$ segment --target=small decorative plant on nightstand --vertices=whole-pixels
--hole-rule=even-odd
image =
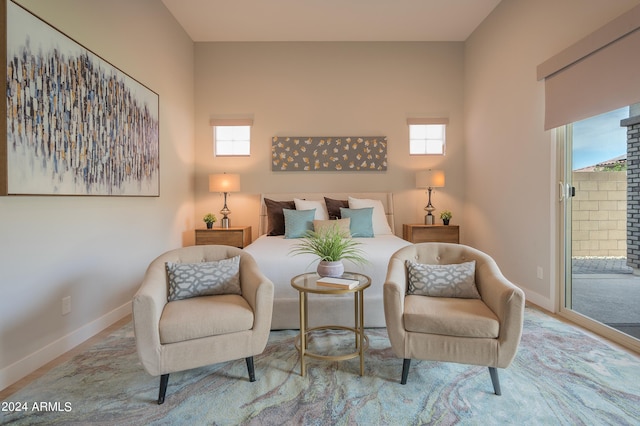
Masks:
[[[444,226],[445,225],[449,225],[449,222],[452,217],[452,215],[451,211],[445,210],[441,212],[440,217],[443,221]]]
[[[217,220],[216,216],[210,213],[208,213],[203,217],[203,221],[206,223],[207,229],[212,229],[213,225]]]
[[[344,267],[343,260],[348,260],[358,264],[366,263],[368,261],[363,257],[364,252],[358,247],[361,243],[355,240],[337,226],[328,227],[318,232],[312,231],[308,231],[305,237],[291,250],[290,254],[312,254],[318,256],[320,261],[318,265],[317,272],[320,276],[327,277],[340,277],[344,272]]]

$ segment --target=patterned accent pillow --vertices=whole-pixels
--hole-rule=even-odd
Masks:
[[[181,263],[165,262],[169,283],[169,302],[194,297],[227,294],[241,294],[239,268],[240,260],[240,256],[236,256],[231,258],[217,261],[194,263]]]
[[[476,299],[480,299],[480,295],[477,290],[475,282],[475,261],[468,262],[457,264],[437,265],[427,264],[421,264],[407,260],[406,264],[409,281],[408,295],[422,295],[436,297],[442,297]]]

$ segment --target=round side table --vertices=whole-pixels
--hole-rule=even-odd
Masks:
[[[368,339],[364,332],[364,300],[363,296],[364,290],[371,285],[371,279],[366,275],[355,273],[345,272],[341,278],[358,282],[353,288],[342,288],[323,285],[318,283],[320,276],[316,273],[306,273],[295,276],[291,281],[291,285],[299,292],[300,333],[297,337],[295,345],[300,354],[301,368],[301,377],[306,375],[305,356],[323,360],[340,361],[360,357],[360,375],[364,375],[364,351],[369,345]],[[308,326],[308,293],[324,295],[332,295],[353,293],[354,297],[354,327],[349,327],[337,325],[326,325],[310,328]],[[355,352],[341,355],[328,355],[315,353],[308,350],[308,336],[312,331],[330,329],[345,330],[353,332],[355,336]]]

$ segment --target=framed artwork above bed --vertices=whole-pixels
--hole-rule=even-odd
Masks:
[[[383,136],[310,137],[272,137],[272,171],[387,171],[387,138]]]

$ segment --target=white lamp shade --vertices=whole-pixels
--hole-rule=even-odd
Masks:
[[[240,178],[239,174],[228,174],[224,173],[222,174],[213,174],[209,175],[209,192],[240,192]]]
[[[444,171],[440,170],[428,170],[424,171],[420,171],[416,173],[416,188],[426,188],[445,187],[445,175]]]

